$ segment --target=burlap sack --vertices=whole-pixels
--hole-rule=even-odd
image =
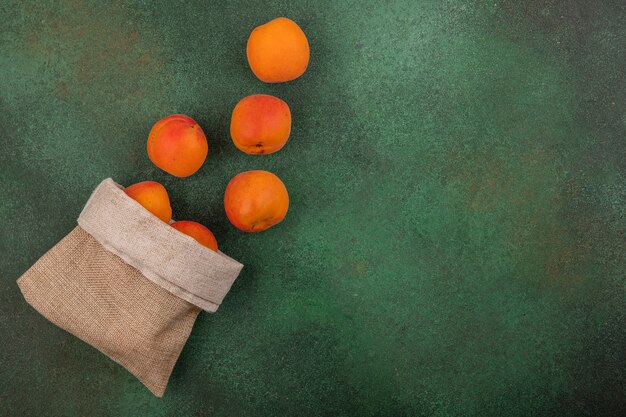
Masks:
[[[18,284],[27,302],[53,323],[92,345],[131,372],[156,396],[162,397],[173,368],[190,333],[200,309],[215,312],[243,266],[220,252],[211,251],[158,219],[125,194],[113,180],[107,179],[96,188],[79,217],[78,226],[42,257],[18,279]]]

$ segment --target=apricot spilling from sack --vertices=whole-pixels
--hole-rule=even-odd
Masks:
[[[247,232],[259,232],[275,225],[282,221],[287,213],[289,205],[289,198],[287,190],[282,181],[275,174],[265,171],[255,170],[241,173],[232,178],[227,187],[224,198],[224,205],[227,216],[231,223],[240,230]]]
[[[293,21],[284,17],[279,17],[255,28],[251,33],[247,45],[247,56],[250,67],[256,77],[265,82],[269,83],[284,82],[294,80],[304,73],[309,63],[310,51],[308,40],[300,27]]]
[[[274,96],[258,94],[243,98],[234,108],[231,119],[230,131],[231,137],[236,147],[247,154],[271,154],[281,149],[286,143],[289,137],[291,128],[291,115],[289,107],[284,101]]]
[[[185,115],[175,114],[164,118],[158,121],[150,131],[147,143],[147,151],[149,158],[156,166],[172,175],[179,177],[186,177],[192,175],[201,167],[205,160],[208,152],[208,144],[204,133],[198,124],[191,118]]]
[[[172,215],[172,211],[168,194],[164,186],[157,182],[151,181],[144,181],[125,188],[124,191],[127,195],[136,201],[146,209],[161,220],[167,223],[171,220]]]
[[[176,221],[171,224],[171,227],[191,237],[204,246],[214,251],[218,250],[217,241],[212,232],[202,224],[192,221]]]

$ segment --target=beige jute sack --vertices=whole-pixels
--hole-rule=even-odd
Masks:
[[[125,194],[122,188],[111,179],[106,179],[96,188],[79,217],[78,226],[38,260],[17,282],[27,302],[50,321],[93,346],[131,372],[157,397],[163,396],[170,375],[200,310],[215,312],[244,265],[219,252],[215,252],[197,243],[194,239],[179,232],[157,218]]]

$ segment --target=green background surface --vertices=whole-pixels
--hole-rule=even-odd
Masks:
[[[0,5],[0,265],[0,413],[9,416],[67,415],[164,416],[566,416],[618,415],[624,410],[625,324],[625,69],[626,11],[623,1],[492,0],[434,1],[117,2],[3,1]],[[14,281],[73,226],[93,187],[108,176],[125,185],[148,179],[162,182],[170,192],[176,218],[200,221],[214,230],[222,250],[246,265],[218,313],[201,315],[175,369],[164,399],[156,399],[130,374],[89,346],[49,323],[25,303]],[[257,81],[247,66],[244,46],[252,28],[282,14],[296,20],[309,37],[312,53],[307,73],[291,83],[270,85]],[[237,172],[265,168],[281,177],[290,191],[291,207],[285,222],[260,234],[244,234],[228,224],[222,204],[224,187]],[[239,99],[253,93],[270,93],[290,103],[294,124],[289,144],[277,154],[259,157],[239,153],[228,137],[230,112]],[[210,152],[204,167],[191,178],[177,179],[157,169],[148,159],[144,147],[151,124],[171,113],[185,113],[196,119],[208,135]]]

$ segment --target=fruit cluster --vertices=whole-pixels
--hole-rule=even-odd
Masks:
[[[307,38],[298,25],[290,19],[280,17],[254,29],[250,34],[247,45],[247,60],[252,71],[262,82],[273,83],[291,81],[302,75],[308,66],[310,52]],[[224,206],[228,218],[235,227],[246,232],[259,232],[275,225],[282,221],[288,212],[289,198],[285,184],[274,174],[266,171],[254,170],[237,174],[229,183],[224,194]],[[230,134],[234,145],[244,153],[257,155],[269,154],[279,151],[289,139],[291,128],[291,113],[288,104],[275,96],[256,94],[243,98],[235,107],[231,115]],[[179,177],[188,177],[200,169],[208,155],[208,143],[203,130],[193,119],[185,115],[177,114],[160,119],[150,131],[147,142],[148,157],[157,167],[170,174]],[[172,214],[168,193],[162,184],[152,181],[144,181],[125,188],[125,193],[164,222],[170,223]],[[199,223],[191,221],[174,221],[171,226],[195,239],[201,244],[213,250],[218,251],[216,239],[209,229]]]

